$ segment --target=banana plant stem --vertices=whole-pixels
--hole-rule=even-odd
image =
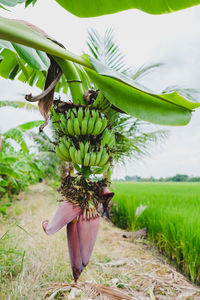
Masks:
[[[61,58],[54,56],[53,55],[54,60],[58,63],[64,74],[66,78],[70,89],[73,102],[73,103],[78,104],[85,104],[83,96],[84,93],[81,80],[74,64],[74,63],[71,62]]]

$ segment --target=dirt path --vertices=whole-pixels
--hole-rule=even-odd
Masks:
[[[98,296],[97,288],[95,293],[95,285],[91,289],[90,283],[98,284],[114,288],[118,288],[118,290],[129,295],[131,299],[145,300],[146,299],[178,299],[182,300],[187,299],[200,299],[200,289],[187,282],[187,280],[172,267],[167,264],[162,257],[161,257],[146,244],[138,240],[132,241],[122,237],[123,231],[103,220],[101,222],[100,230],[94,252],[89,265],[81,275],[79,288],[72,288],[68,285],[72,280],[67,247],[66,235],[64,229],[52,236],[46,236],[41,229],[41,222],[46,219],[51,219],[54,214],[57,205],[55,199],[59,199],[59,195],[55,193],[53,189],[43,184],[38,184],[31,187],[30,190],[23,195],[23,199],[12,206],[9,211],[9,219],[2,219],[2,224],[0,228],[0,237],[7,230],[10,224],[17,220],[19,225],[32,235],[30,236],[18,227],[13,226],[7,236],[2,240],[1,247],[8,249],[15,247],[21,251],[25,251],[22,273],[10,275],[4,272],[0,294],[0,300],[17,299],[27,299],[31,300],[48,299],[113,299],[103,296]],[[55,283],[65,283],[65,284],[53,284]]]

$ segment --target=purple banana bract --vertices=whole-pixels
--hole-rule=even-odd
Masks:
[[[77,227],[77,220],[70,222],[67,226],[67,236],[69,253],[70,261],[73,275],[75,282],[77,281],[80,275],[84,268],[82,260],[81,252],[80,247],[78,232]]]
[[[50,235],[55,233],[66,225],[68,245],[70,260],[72,271],[75,282],[77,281],[83,269],[88,263],[90,259],[96,240],[99,227],[100,219],[98,216],[95,218],[91,217],[91,219],[83,218],[83,213],[82,209],[78,206],[76,206],[70,202],[64,201],[58,208],[54,217],[51,223],[46,220],[41,224],[46,234]]]
[[[83,265],[85,267],[89,262],[95,243],[96,240],[99,227],[100,219],[99,217],[89,219],[88,221],[85,217],[85,219],[83,219],[83,215],[81,215],[77,224],[77,226],[79,238],[81,253]]]
[[[61,229],[62,227],[66,225],[72,221],[81,214],[81,208],[78,206],[76,206],[70,202],[65,201],[61,203],[61,204],[58,208],[54,217],[51,223],[49,224],[47,220],[43,221],[42,225],[44,230],[46,234],[50,235],[55,233]]]

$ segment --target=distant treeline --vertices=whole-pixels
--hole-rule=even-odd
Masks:
[[[193,177],[183,174],[176,174],[176,175],[172,177],[168,177],[164,178],[162,177],[158,179],[152,176],[148,178],[141,177],[136,175],[134,176],[125,176],[125,178],[124,179],[116,180],[114,181],[127,181],[144,182],[200,182],[200,177]]]

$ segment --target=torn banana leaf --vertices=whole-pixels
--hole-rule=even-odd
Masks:
[[[38,50],[15,43],[3,40],[0,40],[0,53],[1,57],[0,64],[0,76],[4,78],[13,80],[17,78],[19,80],[27,83],[31,86],[35,85],[42,90],[44,87],[47,71],[50,65],[50,62],[47,54],[42,51]],[[61,79],[58,83],[56,88],[56,92],[60,92],[62,90],[65,94],[67,91],[68,86],[63,75]]]
[[[133,117],[153,123],[163,125],[185,125],[190,121],[192,110],[200,106],[200,103],[192,102],[187,100],[177,92],[174,92],[166,94],[156,94],[125,75],[111,69],[97,60],[89,56],[89,60],[95,70],[94,71],[84,68],[91,79],[101,90],[109,101],[115,106],[126,113],[133,116]],[[86,60],[86,55],[83,56]]]
[[[47,70],[49,66],[49,60],[47,56],[44,52],[37,50],[35,50],[29,47],[6,41],[2,40],[0,40],[0,47],[6,49],[8,49],[14,53],[19,54],[17,55],[24,59],[24,61],[30,65],[30,67],[31,67],[37,70]]]

